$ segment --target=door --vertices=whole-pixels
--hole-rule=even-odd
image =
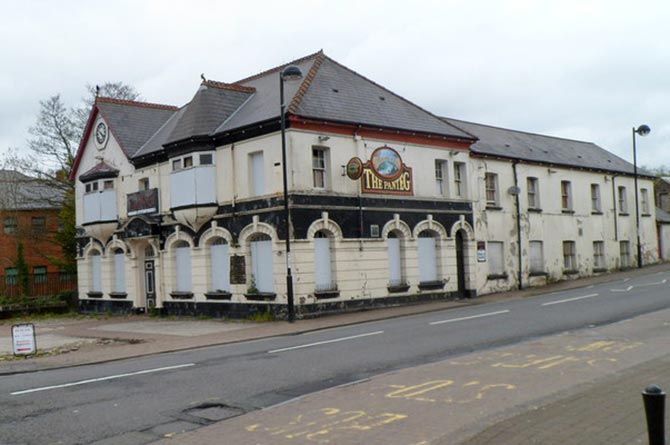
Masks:
[[[456,233],[456,248],[457,282],[458,294],[461,298],[466,296],[465,279],[465,252],[463,234],[463,230],[458,230]]]
[[[152,308],[156,306],[155,276],[154,264],[154,260],[144,260],[144,278],[145,284],[146,308]]]

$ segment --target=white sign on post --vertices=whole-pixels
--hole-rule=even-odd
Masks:
[[[14,355],[34,355],[36,352],[36,342],[34,324],[19,324],[12,326],[12,331],[13,349]]]

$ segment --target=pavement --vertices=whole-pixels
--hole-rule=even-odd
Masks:
[[[391,444],[414,445],[465,443],[469,444],[580,443],[646,443],[646,429],[639,391],[650,383],[664,384],[670,372],[670,311],[662,311],[611,325],[553,336],[382,375],[371,379],[305,396],[281,405],[249,413],[191,431],[168,431],[160,444],[244,443],[257,444]],[[641,275],[670,271],[670,264],[666,263],[607,275],[557,283],[549,286],[484,296],[473,299],[388,308],[302,320],[293,323],[163,318],[144,316],[110,316],[6,321],[0,324],[0,376],[103,362],[275,336],[296,334],[345,325],[499,301],[523,298]],[[38,355],[28,359],[12,357],[11,324],[31,321],[36,326]]]

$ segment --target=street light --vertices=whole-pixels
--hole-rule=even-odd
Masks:
[[[282,159],[283,187],[284,207],[286,251],[286,286],[288,309],[288,322],[295,322],[295,315],[292,272],[291,267],[290,242],[290,212],[288,200],[287,160],[285,134],[285,110],[286,106],[284,100],[284,81],[289,80],[298,80],[302,78],[302,73],[299,67],[291,65],[285,68],[279,75],[280,87],[280,107],[281,129]]]
[[[637,238],[637,262],[638,268],[642,268],[642,248],[640,240],[640,223],[639,218],[638,195],[638,179],[636,153],[636,133],[643,137],[649,134],[651,130],[649,126],[643,124],[637,128],[632,127],[633,145],[633,155],[634,177],[635,199],[636,232]]]

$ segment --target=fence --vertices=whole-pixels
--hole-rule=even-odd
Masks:
[[[75,274],[55,272],[57,273],[35,274],[28,275],[27,279],[22,283],[17,275],[0,275],[0,297],[11,298],[15,298],[23,296],[28,297],[53,296],[61,292],[77,290],[77,278]]]

